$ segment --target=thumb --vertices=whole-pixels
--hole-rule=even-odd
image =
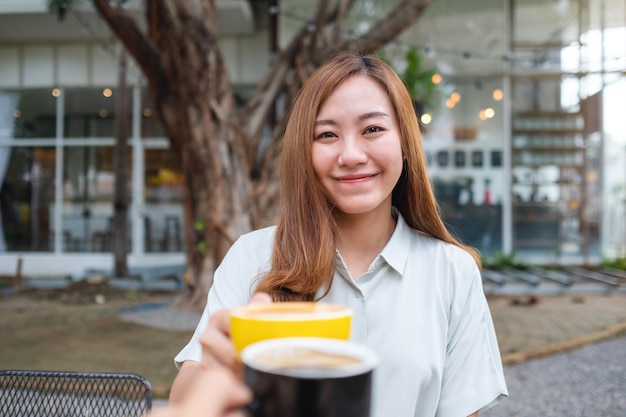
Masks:
[[[256,292],[251,298],[249,302],[249,304],[269,304],[273,302],[272,298],[268,293],[262,292]]]

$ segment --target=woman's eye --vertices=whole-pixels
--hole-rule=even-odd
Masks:
[[[317,135],[315,136],[316,140],[330,138],[332,138],[336,136],[331,132],[324,132]]]
[[[373,133],[380,132],[384,131],[384,129],[378,126],[371,126],[366,129],[365,129],[364,133]]]

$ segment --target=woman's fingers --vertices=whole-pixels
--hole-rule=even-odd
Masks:
[[[203,351],[201,363],[206,366],[211,367],[217,363],[232,369],[237,369],[238,363],[235,349],[230,338],[230,320],[229,311],[225,309],[216,312],[211,316],[208,326],[201,336],[200,341]]]
[[[272,303],[272,299],[270,295],[267,293],[262,292],[258,292],[253,295],[250,300],[249,304],[267,304]]]
[[[226,309],[218,311],[211,315],[208,326],[201,336],[200,341],[203,349],[202,360],[202,364],[208,367],[212,367],[218,364],[225,366],[233,370],[236,374],[240,374],[241,368],[234,346],[230,338],[230,312]],[[249,304],[268,304],[272,302],[271,296],[266,293],[255,293],[250,300]]]

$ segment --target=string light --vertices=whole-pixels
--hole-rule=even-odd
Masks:
[[[428,113],[425,113],[421,115],[420,120],[422,124],[427,125],[431,123],[432,119],[432,115]]]
[[[102,93],[104,97],[108,98],[112,96],[112,90],[110,88],[107,88],[103,89]]]
[[[484,121],[492,118],[495,116],[495,112],[493,108],[488,108],[480,110],[479,114],[479,118]]]
[[[393,44],[407,49],[411,48],[415,48],[423,50],[427,57],[432,57],[436,54],[441,55],[447,55],[459,57],[465,60],[475,59],[505,62],[516,62],[520,64],[536,62],[531,58],[517,59],[513,53],[509,51],[503,54],[487,54],[474,51],[465,51],[451,50],[435,46],[430,42],[423,46],[403,43],[396,39]],[[270,6],[267,10],[268,14],[272,15],[276,15],[303,23],[307,24],[308,30],[315,30],[315,23],[309,18],[284,10],[277,6]],[[77,20],[80,25],[82,30],[87,33],[95,40],[102,42],[101,38],[96,35],[96,32],[85,18],[73,8],[70,8],[70,12]],[[115,58],[115,48],[109,43],[104,42],[99,44],[102,50],[113,58]],[[140,69],[132,66],[126,66],[125,70],[127,74],[137,77],[136,71]],[[353,37],[357,35],[355,31],[351,29],[346,29],[343,34]]]
[[[51,94],[53,97],[57,97],[57,99],[60,95],[61,94],[60,89],[56,88],[54,88],[51,93]]]
[[[499,101],[501,101],[503,98],[503,91],[500,89],[498,88],[494,89],[494,90],[492,95],[494,100]]]

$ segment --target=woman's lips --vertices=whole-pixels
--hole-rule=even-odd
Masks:
[[[365,182],[369,180],[377,174],[358,174],[360,175],[355,175],[339,177],[338,180],[339,181],[343,183],[351,184],[355,184]]]

